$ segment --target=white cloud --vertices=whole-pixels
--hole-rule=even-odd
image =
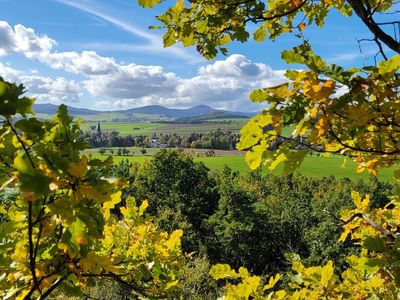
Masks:
[[[81,89],[78,83],[72,80],[70,81],[63,78],[58,78],[54,79],[47,77],[35,76],[31,76],[21,76],[21,80],[25,86],[28,90],[29,94],[33,97],[42,102],[48,101],[57,103],[68,102],[78,102],[81,95]]]
[[[106,57],[99,56],[96,52],[92,51],[84,51],[80,53],[74,52],[59,52],[52,53],[48,52],[40,53],[37,59],[55,69],[59,69],[78,74],[90,75],[94,75],[107,74],[116,70],[118,66],[114,59]]]
[[[121,99],[116,101],[112,104],[114,108],[119,109],[124,109],[132,107],[136,105],[136,100],[134,99]]]
[[[0,21],[0,55],[5,55],[15,53],[20,53],[24,55],[28,58],[37,60],[55,69],[59,69],[78,74],[94,75],[95,74],[106,74],[116,70],[118,65],[113,58],[103,57],[92,51],[84,51],[80,53],[76,52],[57,52],[53,49],[56,44],[54,40],[44,35],[42,36],[38,35],[32,28],[28,28],[20,24],[15,25],[13,29],[6,21]]]
[[[272,69],[268,66],[264,64],[256,63],[252,62],[244,56],[238,54],[234,54],[223,60],[217,61],[214,63],[200,68],[199,73],[200,75],[219,76],[231,77],[252,78],[262,76],[274,75]]]
[[[0,76],[4,79],[8,81],[12,81],[13,82],[18,81],[19,75],[20,75],[18,71],[12,68],[8,65],[4,64],[0,62]]]
[[[177,95],[182,99],[186,99],[187,105],[193,105],[201,103],[228,109],[244,107],[248,108],[253,107],[248,100],[248,93],[254,89],[258,88],[275,86],[286,81],[283,70],[273,70],[267,65],[259,63],[254,63],[242,55],[234,54],[223,60],[217,61],[212,64],[207,65],[199,69],[199,75],[189,79],[184,79],[177,88]]]
[[[39,37],[32,28],[27,28],[22,25],[18,24],[14,26],[15,41],[17,48],[17,52],[23,53],[29,57],[30,57],[38,53],[41,53],[49,51],[56,45],[55,41],[45,35]]]
[[[188,107],[200,104],[205,104],[224,109],[258,109],[260,105],[252,105],[249,101],[247,96],[250,91],[256,88],[269,87],[287,81],[282,70],[275,71],[265,64],[254,63],[242,55],[233,55],[224,59],[202,67],[198,71],[198,75],[187,79],[179,77],[173,73],[168,73],[158,66],[142,66],[132,64],[118,67],[116,71],[107,75],[91,76],[85,83],[86,89],[95,97],[108,97],[114,101],[113,106],[120,108],[156,104],[170,106]]]
[[[28,57],[32,57],[36,54],[46,52],[51,50],[56,43],[54,40],[46,36],[47,35],[40,36],[35,33],[33,29],[25,27],[19,24],[15,25],[13,29],[8,23],[4,21],[0,21],[0,55],[5,55],[13,53],[22,53]]]
[[[131,64],[130,65],[118,66],[117,70],[106,75],[90,76],[89,80],[85,81],[85,86],[90,93],[95,96],[106,96],[114,98],[139,98],[151,94],[173,93],[179,81],[178,77],[173,73],[167,73],[163,71],[162,67],[158,66],[146,66]]]
[[[48,37],[37,35],[33,29],[18,25],[13,28],[5,22],[0,22],[0,40],[5,42],[0,45],[0,53],[7,54],[15,52],[24,54],[27,58],[34,59],[55,69],[59,69],[86,77],[81,83],[61,78],[42,77],[32,73],[24,74],[17,72],[6,65],[0,64],[0,71],[11,80],[23,82],[29,89],[32,94],[42,101],[77,102],[82,94],[81,86],[85,87],[87,92],[93,97],[108,101],[109,105],[100,101],[96,103],[97,107],[107,109],[111,107],[120,108],[153,104],[171,106],[186,107],[203,104],[218,108],[229,109],[252,110],[261,107],[250,102],[247,96],[250,91],[256,88],[269,87],[286,81],[283,70],[274,70],[266,64],[253,62],[244,56],[236,54],[230,56],[223,60],[219,60],[198,69],[197,75],[191,78],[183,78],[171,72],[167,72],[160,66],[148,66],[133,64],[124,64],[117,62],[114,58],[101,56],[94,51],[72,52],[58,52],[53,49],[57,42]]]
[[[0,63],[0,73],[3,78],[8,81],[20,83],[23,83],[27,91],[27,95],[35,98],[40,102],[53,102],[57,103],[68,102],[78,102],[80,97],[82,94],[80,86],[77,82],[60,77],[53,79],[49,77],[37,76],[39,75],[26,74],[7,65]]]

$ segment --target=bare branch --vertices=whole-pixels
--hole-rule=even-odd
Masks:
[[[364,1],[356,0],[347,0],[347,1],[353,10],[356,14],[363,22],[373,34],[374,36],[395,52],[400,53],[400,43],[398,42],[392,37],[383,31],[375,21],[372,16],[373,12],[364,6]]]

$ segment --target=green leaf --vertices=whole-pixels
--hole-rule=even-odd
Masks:
[[[175,32],[171,30],[169,30],[164,34],[163,39],[163,43],[164,47],[169,47],[175,44],[176,43]]]
[[[64,283],[60,288],[67,296],[74,297],[84,298],[84,295],[81,290],[78,286],[75,286],[70,284]]]
[[[263,89],[256,89],[258,90],[253,90],[249,95],[250,100],[254,102],[261,102],[266,101],[267,97],[268,97],[268,93]]]
[[[0,115],[7,117],[14,115],[18,113],[24,116],[29,113],[33,113],[32,106],[35,100],[25,97],[19,98],[25,91],[23,85],[18,85],[4,81],[0,78]]]
[[[253,37],[254,35],[254,40],[257,42],[261,42],[265,40],[267,32],[266,29],[261,26],[262,27],[260,27],[254,32]]]
[[[383,238],[377,237],[367,237],[364,241],[362,246],[371,251],[381,252],[385,251],[386,248],[385,241]]]
[[[138,0],[139,5],[143,6],[141,7],[149,8],[153,7],[158,4],[161,3],[162,0]]]
[[[287,63],[304,64],[305,62],[305,57],[302,55],[298,53],[297,53],[293,50],[286,50],[281,52],[281,58]]]
[[[20,157],[22,156],[17,156],[14,161],[14,168],[20,172],[16,175],[20,178],[20,190],[27,192],[32,192],[39,196],[45,195],[50,192],[49,185],[51,183],[51,179],[38,170],[33,169],[30,162],[26,156]]]
[[[73,245],[75,245],[79,250],[81,245],[85,245],[87,244],[86,231],[86,226],[84,222],[78,218],[77,217],[76,221],[69,226],[68,229],[71,235],[71,239],[70,239]]]
[[[202,33],[206,32],[207,30],[207,26],[208,24],[206,20],[199,20],[196,24],[196,26],[197,32]]]
[[[291,174],[297,170],[301,165],[308,152],[309,151],[302,150],[299,150],[295,151],[291,151],[286,155],[287,159],[284,163],[284,167],[283,172],[286,174]]]

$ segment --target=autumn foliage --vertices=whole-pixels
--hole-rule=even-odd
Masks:
[[[0,132],[0,150],[1,190],[4,196],[0,208],[0,266],[0,296],[4,299],[44,299],[57,289],[70,296],[83,296],[83,292],[95,283],[95,278],[109,278],[116,281],[135,295],[146,297],[162,297],[173,292],[178,282],[177,277],[182,261],[180,242],[182,231],[178,230],[170,234],[160,231],[144,213],[148,204],[146,200],[138,206],[133,198],[127,198],[125,207],[121,208],[122,218],[118,219],[109,212],[121,199],[121,191],[126,184],[125,179],[107,178],[103,175],[113,165],[110,158],[103,161],[79,154],[85,145],[80,139],[79,121],[75,122],[67,113],[67,107],[62,105],[53,120],[41,121],[31,116],[33,100],[22,96],[24,87],[0,80],[0,112],[3,122]]]

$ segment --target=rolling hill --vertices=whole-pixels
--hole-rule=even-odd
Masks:
[[[142,107],[115,111],[102,111],[68,106],[69,112],[72,116],[80,117],[87,121],[103,121],[126,122],[144,122],[167,121],[199,119],[202,120],[228,118],[247,118],[256,114],[252,113],[219,110],[205,105],[200,105],[185,109],[178,109],[168,108],[158,105],[151,105]],[[56,113],[58,106],[53,104],[34,104],[34,110],[41,118],[45,118]]]

